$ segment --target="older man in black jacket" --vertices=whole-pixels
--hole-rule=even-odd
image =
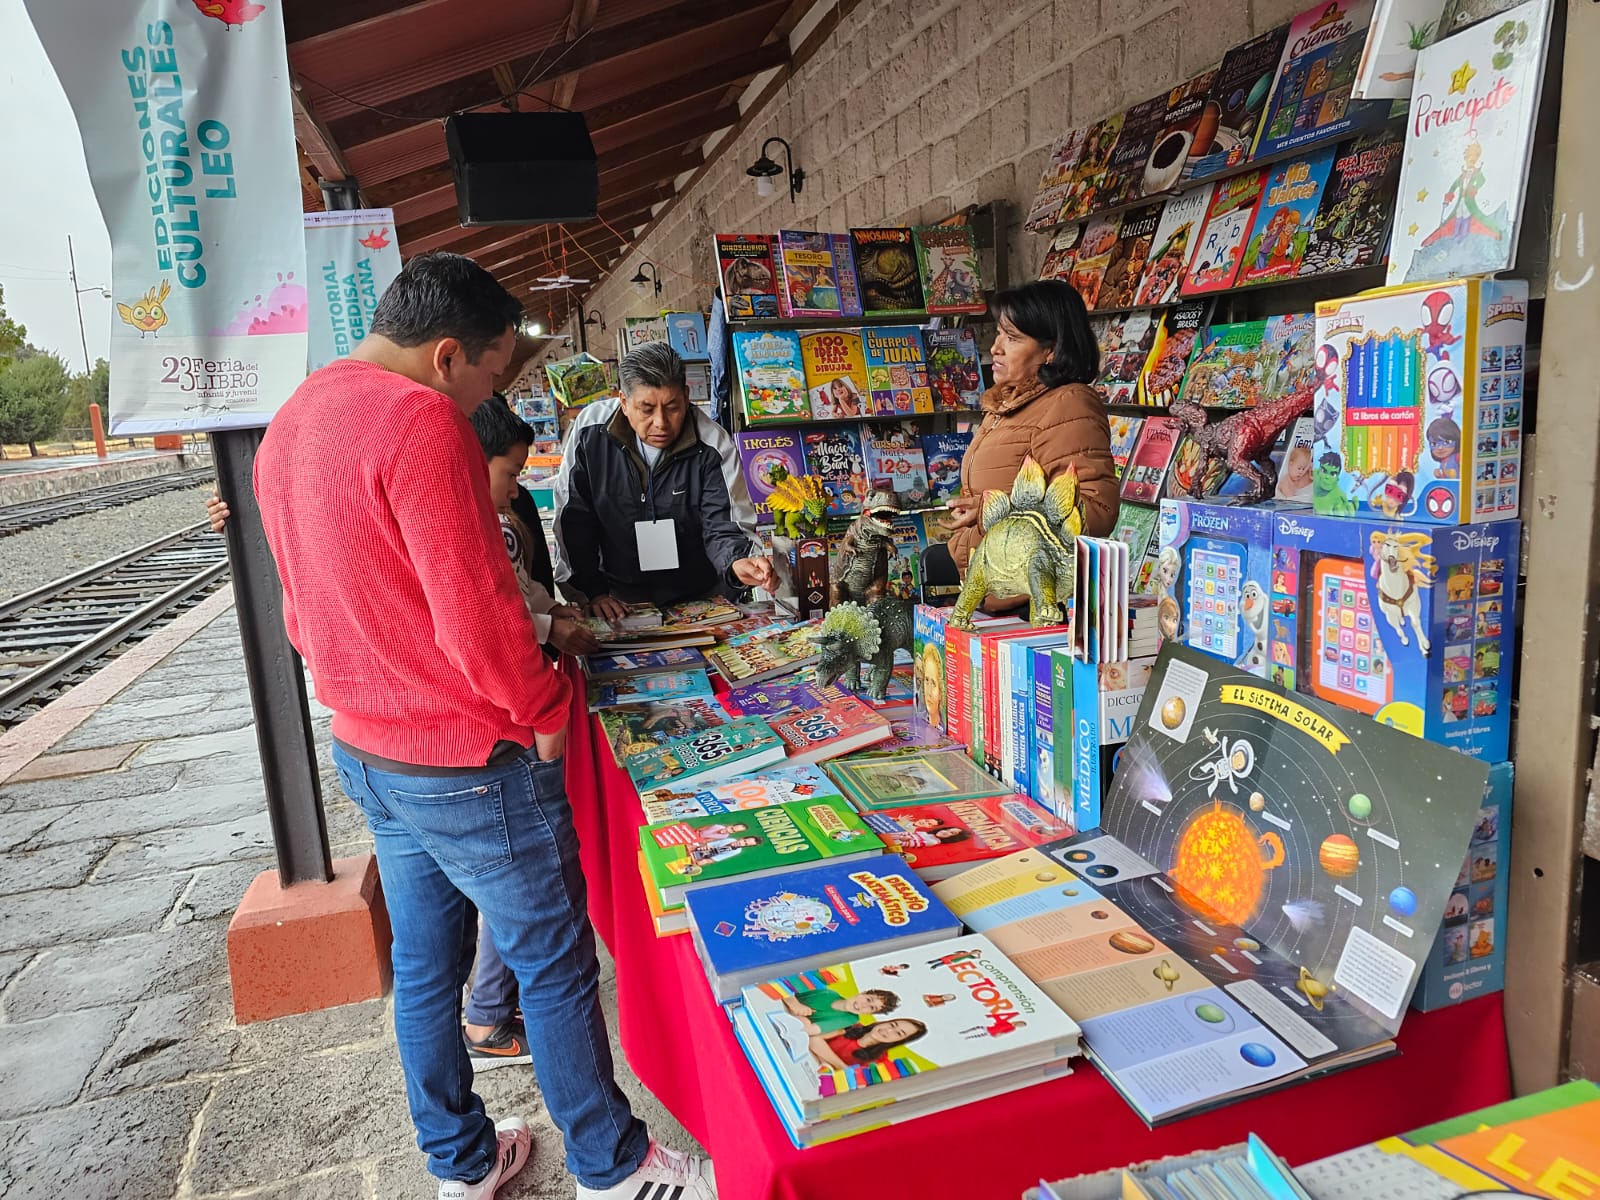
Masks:
[[[555,487],[556,577],[569,599],[588,604],[591,613],[609,620],[621,619],[627,602],[647,601],[662,606],[719,593],[732,595],[754,586],[772,590],[778,581],[770,559],[763,554],[736,449],[727,432],[689,404],[683,360],[665,343],[650,343],[622,359],[619,370],[622,399],[595,402],[582,413],[570,429]]]

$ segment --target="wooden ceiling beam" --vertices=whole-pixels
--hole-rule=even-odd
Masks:
[[[527,78],[542,63],[559,64],[559,72],[529,84],[546,85],[637,51],[647,49],[679,36],[696,32],[776,6],[773,0],[751,4],[750,0],[685,0],[641,18],[604,30],[604,36],[581,36],[547,48],[538,55],[524,55],[508,64],[517,79]],[[500,91],[491,68],[496,64],[491,60],[453,80],[382,101],[383,113],[365,109],[331,121],[330,126],[340,145],[354,147],[423,121],[436,120],[444,114],[482,107],[500,101]]]
[[[737,105],[729,105],[712,112],[697,115],[597,156],[597,165],[602,175],[648,160],[674,149],[681,153],[684,148],[694,145],[715,131],[733,126],[741,119]]]
[[[352,178],[352,173],[341,149],[323,122],[306,103],[297,84],[291,84],[291,100],[295,137],[305,156],[316,170],[321,179],[334,182]]]
[[[393,0],[284,0],[283,15],[286,41],[291,45],[331,34],[350,34],[363,24],[380,22],[422,9],[439,6],[448,0],[421,0],[417,2],[396,4]]]
[[[581,38],[594,28],[600,0],[574,0],[566,29],[566,41],[570,44]],[[581,72],[574,71],[561,77],[556,84],[552,99],[556,109],[571,109]]]
[[[783,65],[788,59],[788,47],[785,42],[767,44],[751,51],[742,51],[718,62],[657,83],[616,100],[584,109],[592,136],[653,113],[666,106],[707,95],[717,94],[747,81],[763,71]]]

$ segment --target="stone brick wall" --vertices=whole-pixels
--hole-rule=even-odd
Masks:
[[[714,150],[712,165],[583,306],[603,313],[611,332],[590,344],[611,347],[622,318],[660,310],[708,308],[716,276],[711,236],[716,232],[822,229],[935,221],[964,205],[1002,199],[1009,205],[1008,253],[1012,280],[1032,279],[1044,252],[1045,238],[1021,230],[1048,147],[1061,133],[1153,95],[1218,62],[1228,48],[1289,19],[1307,0],[863,0],[740,135]],[[785,136],[806,176],[803,191],[792,205],[784,188],[763,199],[744,172],[766,137]],[[657,263],[664,286],[660,302],[626,283],[644,258]]]

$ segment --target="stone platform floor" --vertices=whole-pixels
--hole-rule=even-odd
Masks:
[[[0,786],[0,1200],[209,1200],[253,1196],[268,1200],[391,1200],[435,1195],[407,1115],[387,999],[240,1028],[233,1024],[224,941],[228,920],[251,878],[273,865],[270,834],[235,619],[229,609],[95,711],[88,719]],[[542,1105],[530,1068],[506,1066],[481,1075],[477,1084],[492,1115],[523,1114],[535,1129],[535,1160],[501,1195],[505,1200],[572,1197],[559,1135]],[[313,703],[333,856],[370,851],[370,838],[359,811],[341,793],[327,757],[328,714]],[[654,1132],[670,1145],[693,1148],[685,1132],[632,1077],[615,1045],[622,1085]],[[615,1029],[615,974],[603,960],[602,994]]]

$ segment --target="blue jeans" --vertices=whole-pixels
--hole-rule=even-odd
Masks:
[[[466,1021],[472,1025],[496,1026],[513,1017],[518,1001],[516,977],[498,953],[490,930],[485,923],[478,935],[477,965],[465,1008]]]
[[[605,1189],[631,1176],[648,1153],[648,1134],[615,1082],[612,1057],[599,1003],[595,945],[561,761],[540,762],[531,750],[516,762],[470,775],[444,778],[398,775],[367,766],[336,745],[332,753],[342,786],[364,812],[374,836],[383,889],[394,935],[392,951],[396,1034],[416,1136],[434,1177],[475,1182],[489,1173],[496,1151],[496,1131],[472,1085],[472,1070],[460,1028],[462,991],[471,970],[480,911],[492,933],[495,946],[519,982],[533,1065],[546,1106],[565,1139],[567,1169],[586,1187]]]

